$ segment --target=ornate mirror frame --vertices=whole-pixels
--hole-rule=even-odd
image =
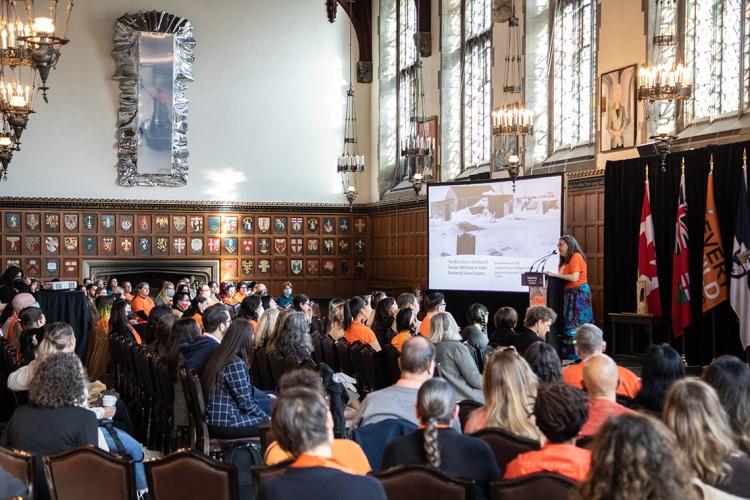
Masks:
[[[191,23],[187,19],[158,11],[150,11],[124,15],[117,19],[115,26],[113,56],[116,63],[116,71],[113,79],[119,81],[120,95],[120,105],[118,111],[118,184],[125,186],[165,186],[174,187],[187,185],[188,172],[187,123],[188,101],[185,94],[188,82],[193,81],[192,67],[195,42]],[[139,134],[143,133],[143,120],[139,120],[139,87],[143,85],[141,72],[140,47],[141,35],[147,33],[173,36],[172,87],[166,90],[172,94],[171,105],[163,114],[171,117],[171,160],[168,173],[139,173]]]

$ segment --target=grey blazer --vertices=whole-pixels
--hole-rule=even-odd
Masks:
[[[453,386],[460,401],[468,399],[484,403],[484,399],[482,391],[482,376],[467,346],[458,340],[444,340],[436,345],[436,362],[439,366],[441,376]]]

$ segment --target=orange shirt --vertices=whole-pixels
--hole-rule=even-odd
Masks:
[[[573,288],[587,283],[587,263],[580,253],[576,252],[572,256],[569,262],[559,267],[558,274],[563,274],[567,275],[575,272],[579,272],[579,279],[574,282],[566,282],[565,288]]]
[[[365,325],[357,321],[353,321],[348,330],[345,332],[344,337],[349,343],[353,343],[359,341],[366,345],[377,341],[377,337],[371,329]]]
[[[598,432],[602,425],[612,418],[624,413],[634,413],[633,411],[615,402],[606,400],[595,400],[587,403],[589,414],[586,422],[579,432],[579,437],[595,436]]]
[[[13,345],[20,334],[22,329],[20,323],[17,313],[14,313],[10,320],[7,333],[7,338],[9,345]]]
[[[360,446],[354,441],[347,439],[334,439],[332,446],[332,458],[336,461],[342,464],[346,464],[352,472],[358,475],[367,475],[371,470],[368,460]],[[290,458],[292,455],[284,451],[275,441],[268,446],[265,455],[265,461],[267,465],[274,465]]]
[[[336,469],[351,474],[354,472],[350,469],[342,464],[334,458],[326,458],[303,453],[288,467],[297,468],[322,467]]]
[[[131,302],[133,301],[134,297],[132,294],[125,292],[123,294],[123,298]]]
[[[392,338],[390,343],[396,348],[399,353],[402,352],[403,345],[408,339],[412,337],[411,332],[407,331],[402,331]]]
[[[430,338],[431,334],[431,318],[432,314],[428,313],[420,324],[419,331],[422,336],[426,338]]]
[[[233,306],[240,303],[242,299],[239,297],[237,293],[234,293],[236,294],[231,297],[226,296],[222,298],[222,302],[227,305]]]
[[[632,371],[618,365],[617,367],[619,379],[619,383],[616,392],[620,395],[631,398],[634,398],[640,390],[641,386],[641,381]],[[567,367],[562,370],[562,374],[564,382],[576,388],[583,389],[583,368],[585,360]]]
[[[142,297],[138,294],[131,302],[131,308],[134,313],[141,311],[148,317],[151,311],[155,305],[153,300],[149,297]],[[143,319],[138,315],[136,315],[138,323],[143,324],[148,323],[147,319]]]
[[[540,450],[523,453],[508,464],[505,471],[504,479],[512,479],[543,471],[557,473],[579,482],[584,482],[587,478],[590,469],[591,455],[590,450],[566,444],[548,444]]]
[[[258,326],[258,322],[255,320],[248,320],[253,329],[253,332],[257,332]]]
[[[130,330],[135,340],[136,344],[142,344],[142,339],[140,335],[135,329],[132,325],[127,325]]]

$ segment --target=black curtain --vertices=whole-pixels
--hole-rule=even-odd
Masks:
[[[741,179],[743,151],[750,150],[750,141],[732,144],[702,148],[668,155],[665,173],[660,170],[659,160],[655,158],[637,158],[619,161],[608,161],[605,170],[605,206],[604,297],[606,313],[634,312],[636,307],[636,289],[640,217],[643,199],[646,163],[649,167],[650,200],[654,227],[658,274],[663,315],[669,316],[671,311],[672,283],[672,267],[675,239],[676,212],[682,159],[685,163],[689,242],[691,306],[691,323],[685,333],[685,354],[690,365],[709,363],[714,355],[731,354],[744,357],[739,335],[738,320],[727,300],[704,315],[702,311],[702,283],[703,231],[710,155],[714,158],[714,192],[728,276],[731,268],[731,254]],[[673,339],[669,328],[669,337],[673,346],[682,352],[682,339]]]
[[[75,333],[76,339],[76,354],[84,361],[90,334],[89,311],[86,297],[84,292],[68,291],[55,291],[41,290],[35,294],[42,310],[44,311],[47,323],[62,321],[71,325]]]

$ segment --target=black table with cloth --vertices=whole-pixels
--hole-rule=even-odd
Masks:
[[[36,298],[45,314],[47,323],[63,321],[71,325],[76,335],[76,353],[82,360],[85,356],[86,350],[90,335],[89,309],[84,292],[68,291],[54,291],[42,290],[35,294]]]
[[[672,297],[672,268],[675,243],[675,230],[681,163],[684,157],[688,215],[691,322],[685,333],[686,356],[689,364],[704,364],[711,361],[715,341],[717,354],[733,354],[744,358],[740,340],[738,322],[728,300],[718,305],[704,315],[702,309],[703,244],[707,181],[710,157],[714,158],[714,192],[726,265],[725,272],[729,274],[731,267],[732,244],[738,207],[738,197],[741,180],[743,150],[750,152],[750,141],[724,145],[716,145],[670,154],[666,162],[666,172],[662,172],[657,158],[638,158],[607,162],[605,170],[604,263],[604,300],[606,313],[636,312],[636,288],[640,221],[645,181],[645,165],[649,165],[650,199],[654,231],[660,294],[663,316],[670,316]],[[672,345],[681,351],[682,339],[672,339]]]

